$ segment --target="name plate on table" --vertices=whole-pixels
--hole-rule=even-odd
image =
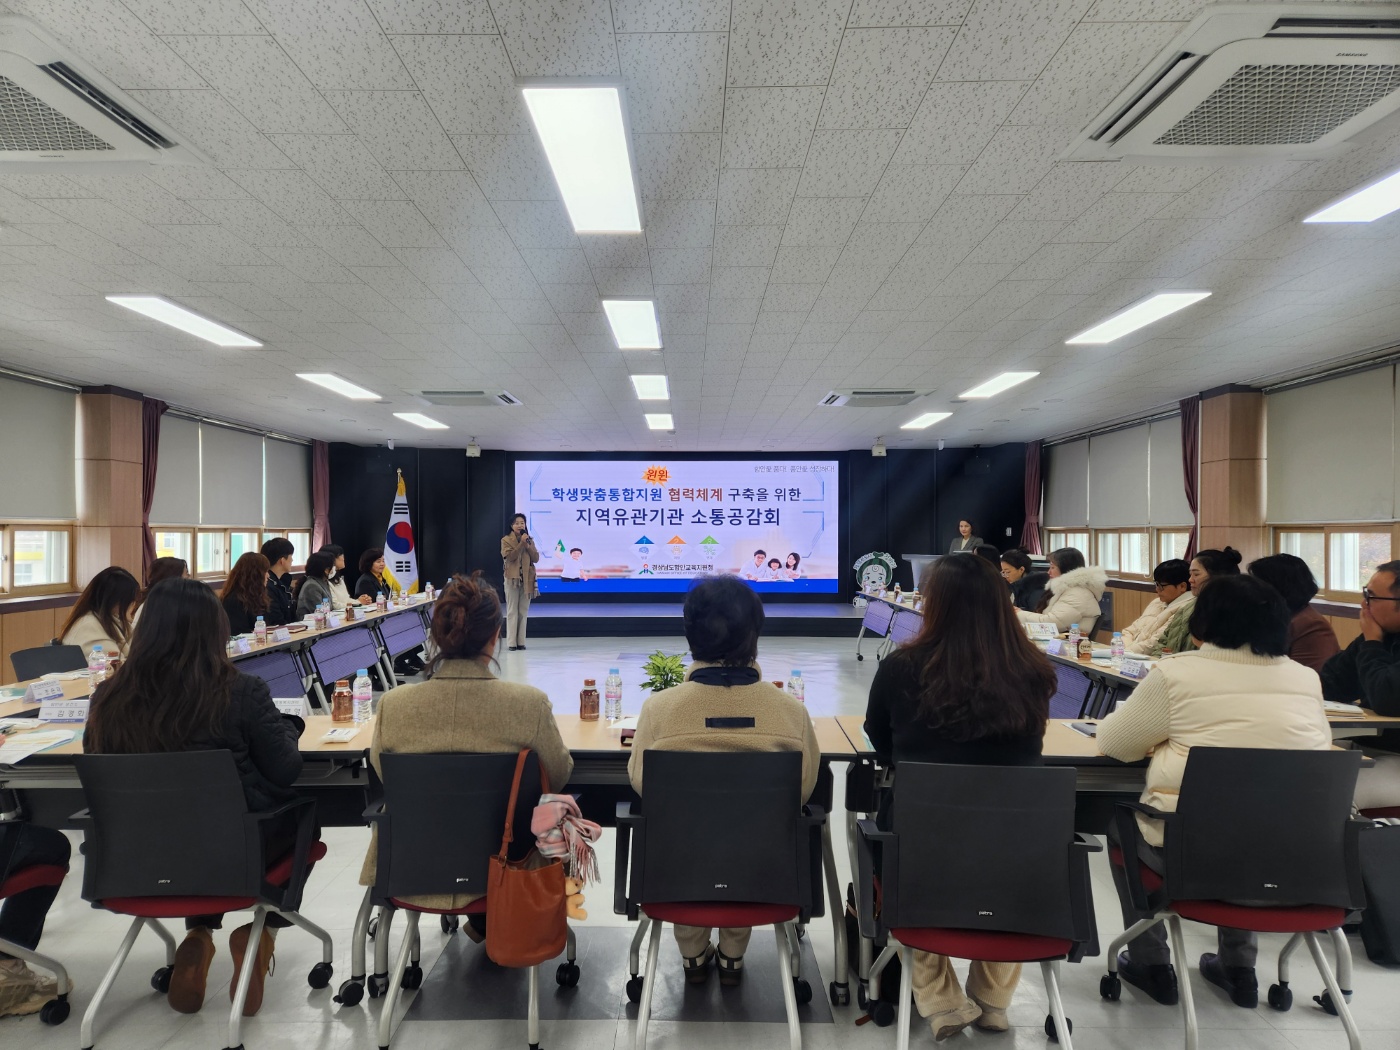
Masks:
[[[1120,666],[1118,673],[1124,677],[1140,680],[1146,676],[1150,669],[1149,665],[1143,661],[1125,659]]]
[[[1064,656],[1069,655],[1067,651],[1069,647],[1065,640],[1057,638],[1053,638],[1048,641],[1045,652],[1049,655],[1058,656]]]
[[[65,694],[62,684],[58,681],[35,681],[25,689],[24,700],[28,702],[46,702],[57,699],[61,700]]]
[[[338,628],[343,625],[341,617],[336,614],[332,613],[327,615],[327,628]]]
[[[305,697],[294,698],[273,698],[273,703],[281,714],[297,717],[306,718],[310,715],[309,703]]]
[[[1058,626],[1052,622],[1029,622],[1024,625],[1029,638],[1036,640],[1049,640],[1055,638],[1058,633]]]
[[[246,655],[252,651],[252,640],[246,637],[239,636],[230,640],[230,655]]]
[[[276,643],[290,642],[291,638],[290,631],[284,626],[279,626],[274,629],[270,636],[270,640]]]
[[[38,717],[41,721],[60,723],[81,723],[86,721],[89,708],[89,701],[86,697],[79,699],[56,699],[45,701],[41,704]]]

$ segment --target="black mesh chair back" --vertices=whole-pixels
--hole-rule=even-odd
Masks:
[[[22,682],[40,678],[43,674],[69,672],[87,668],[87,657],[79,645],[50,644],[16,651],[11,654],[11,663],[17,680]]]
[[[92,901],[115,898],[166,896],[259,896],[263,885],[263,861],[259,828],[250,816],[231,752],[222,750],[128,755],[84,755],[74,758],[88,806],[86,832],[83,898]]]
[[[383,811],[372,815],[379,829],[375,900],[435,894],[485,894],[489,857],[499,852],[518,753],[505,754],[380,754],[383,777]],[[535,842],[529,826],[540,792],[540,765],[533,751],[526,757],[516,809],[510,858],[523,859]]]
[[[884,844],[881,922],[886,927],[948,928],[1019,933],[1081,941],[1089,941],[1092,924],[1079,891],[1088,878],[1074,869],[1085,863],[1083,851],[1074,849],[1076,771],[1071,767],[947,765],[903,762],[896,769],[891,825],[896,840]]]
[[[1301,903],[1346,908],[1360,907],[1365,899],[1357,878],[1356,835],[1359,825],[1349,820],[1362,754],[1355,750],[1313,751],[1196,747],[1188,755],[1175,817],[1166,824],[1167,895],[1170,900],[1238,900],[1281,905]]]
[[[643,823],[635,834],[628,898],[639,903],[693,903],[738,902],[793,905],[820,916],[819,879],[814,879],[812,857],[820,864],[820,830],[802,817],[801,753],[684,752],[649,749],[643,755],[644,786]]]
[[[1115,629],[1114,624],[1114,593],[1112,589],[1106,589],[1098,602],[1100,613],[1095,627],[1096,631],[1111,636]]]

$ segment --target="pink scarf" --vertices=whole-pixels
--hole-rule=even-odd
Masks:
[[[600,881],[593,843],[600,838],[601,828],[598,824],[584,819],[574,797],[569,795],[543,794],[534,810],[531,825],[531,832],[536,835],[536,847],[544,857],[565,857],[566,873],[585,883]]]

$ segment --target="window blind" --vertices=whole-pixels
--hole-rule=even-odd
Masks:
[[[1106,528],[1145,525],[1148,520],[1149,433],[1147,424],[1092,437],[1089,442],[1089,520],[1095,527]]]
[[[1149,508],[1148,523],[1155,526],[1181,525],[1190,526],[1194,520],[1185,494],[1182,461],[1181,432],[1181,418],[1177,416],[1166,419],[1153,421],[1150,425],[1149,444],[1150,450],[1148,488]]]
[[[77,518],[76,433],[76,394],[72,391],[0,377],[0,415],[7,433],[0,456],[0,518],[72,520]]]
[[[263,440],[260,436],[205,423],[200,428],[202,491],[201,524],[219,526],[251,526],[260,528],[263,524]]]
[[[309,528],[312,523],[311,482],[311,450],[309,446],[268,438],[265,443],[266,469],[265,489],[266,525],[276,529]]]
[[[1088,522],[1089,464],[1089,440],[1080,440],[1050,447],[1046,452],[1046,472],[1044,525],[1048,527],[1086,526]]]

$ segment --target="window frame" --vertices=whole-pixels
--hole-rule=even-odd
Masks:
[[[1082,527],[1070,527],[1048,528],[1044,530],[1047,552],[1066,546],[1079,547],[1085,555],[1088,564],[1100,566],[1099,555],[1100,537],[1118,536],[1120,568],[1106,571],[1111,578],[1139,582],[1152,582],[1152,569],[1166,558],[1161,556],[1162,538],[1164,534],[1189,533],[1190,526],[1149,526],[1144,525],[1106,528]],[[1144,574],[1122,570],[1122,536],[1130,534],[1147,536],[1148,567]],[[1077,542],[1067,542],[1068,538],[1088,536],[1087,547],[1080,547]]]
[[[309,553],[311,532],[310,527],[266,528],[258,526],[225,526],[167,525],[152,523],[150,527],[152,533],[160,532],[181,533],[190,538],[190,573],[192,577],[206,580],[226,577],[232,568],[232,535],[237,534],[253,535],[257,537],[257,544],[253,549],[260,549],[263,543],[274,537],[287,538],[292,532],[306,535],[306,548]],[[199,554],[199,541],[202,536],[219,536],[225,564],[211,568],[202,564]],[[292,566],[293,571],[301,571],[305,569],[304,561]]]
[[[1270,524],[1269,549],[1271,553],[1281,553],[1280,538],[1282,534],[1312,534],[1322,536],[1323,560],[1323,575],[1318,581],[1318,599],[1346,604],[1360,605],[1361,587],[1354,590],[1331,587],[1333,570],[1332,536],[1343,534],[1385,533],[1390,536],[1390,560],[1396,559],[1400,544],[1400,522],[1348,522],[1341,523]]]
[[[72,593],[78,589],[76,571],[76,523],[72,521],[37,520],[33,521],[12,520],[0,523],[0,597],[8,598],[33,597]],[[66,578],[63,582],[37,585],[15,585],[14,533],[18,531],[38,531],[63,533],[66,537],[67,559]]]

